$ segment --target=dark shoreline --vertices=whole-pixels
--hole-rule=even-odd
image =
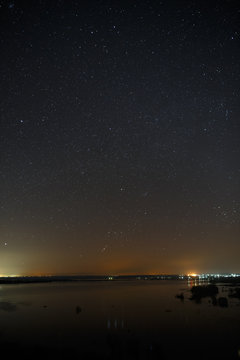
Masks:
[[[97,276],[91,275],[93,276],[34,276],[12,277],[0,277],[0,284],[28,284],[39,283],[62,282],[77,282],[82,281],[86,282],[115,281],[134,281],[138,280],[147,281],[175,280],[181,281],[185,281],[189,280],[188,276],[170,275],[134,275],[104,276]],[[230,277],[213,278],[205,279],[204,282],[208,281],[211,283],[222,285],[227,284],[230,286],[235,286],[240,284],[240,277]],[[200,279],[195,279],[198,281]]]
[[[111,276],[96,276],[91,276],[35,276],[13,277],[0,277],[0,284],[19,284],[38,283],[61,282],[71,282],[86,281],[90,282],[109,281],[120,281],[151,280],[184,280],[180,279],[178,275],[161,275],[157,276],[143,275],[133,275]]]

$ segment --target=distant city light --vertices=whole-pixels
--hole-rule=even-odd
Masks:
[[[234,277],[240,277],[240,274],[235,273],[227,274],[220,274],[216,273],[212,274],[207,273],[199,274],[194,273],[190,273],[186,275],[189,277],[187,278],[196,278],[201,279],[216,278],[225,277],[223,278]],[[178,277],[182,278],[182,275],[181,275]]]

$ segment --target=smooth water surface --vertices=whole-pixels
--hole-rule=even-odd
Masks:
[[[45,353],[61,354],[65,358],[70,358],[73,353],[84,359],[92,354],[95,358],[112,359],[174,359],[182,356],[186,359],[190,358],[215,359],[223,358],[230,359],[240,359],[240,311],[239,300],[231,299],[227,308],[213,306],[210,298],[204,298],[201,305],[189,300],[191,290],[185,281],[149,281],[139,280],[137,281],[84,281],[64,283],[58,282],[54,283],[32,284],[0,285],[0,342],[3,349],[9,348],[10,353],[13,347],[31,354],[35,351],[35,357],[46,357]],[[177,299],[175,295],[184,292],[184,301]]]

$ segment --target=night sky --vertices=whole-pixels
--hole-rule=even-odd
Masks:
[[[0,274],[34,275],[41,274],[112,274],[212,272],[240,272],[240,186],[240,130],[240,1],[173,0],[151,1],[74,1],[20,0],[16,1],[0,1],[0,81],[1,85],[0,104],[1,119],[0,138]]]

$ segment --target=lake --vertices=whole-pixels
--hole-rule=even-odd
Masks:
[[[174,359],[178,358],[189,359],[240,359],[240,300],[228,297],[229,306],[225,307],[214,306],[209,298],[205,298],[199,304],[190,300],[190,284],[185,281],[164,280],[154,281],[135,280],[137,281],[91,281],[59,282],[31,284],[0,285],[0,341],[2,352],[9,356],[16,354],[24,354],[25,359],[56,358],[70,359],[75,358],[87,359],[91,357],[98,359]],[[220,296],[228,296],[228,286],[219,286]],[[180,293],[184,293],[184,302],[174,296]]]

